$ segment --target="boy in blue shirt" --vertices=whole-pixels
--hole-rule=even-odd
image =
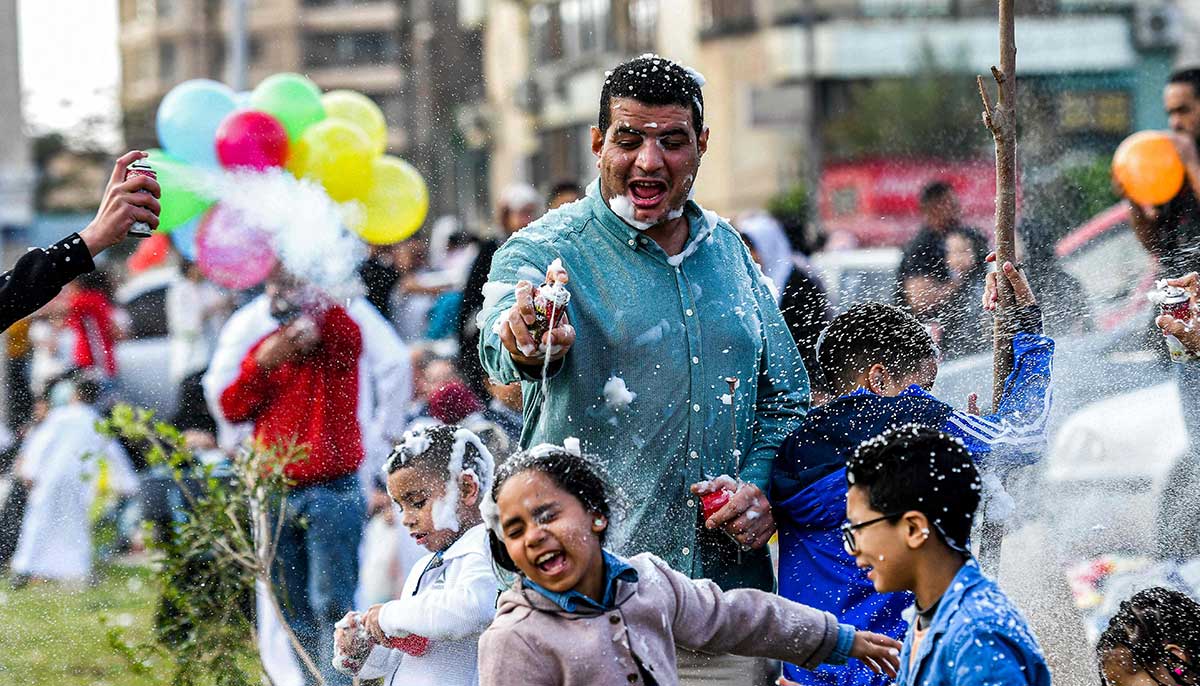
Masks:
[[[1042,652],[1022,616],[993,581],[983,576],[966,546],[983,485],[971,455],[961,441],[935,429],[908,424],[864,443],[846,465],[847,498],[846,521],[842,526],[844,546],[880,593],[912,592],[916,614],[905,636],[896,686],[1019,686],[1050,686],[1051,680]]]
[[[930,394],[938,369],[936,345],[923,325],[902,309],[878,303],[857,304],[828,325],[817,345],[818,371],[829,389],[841,396],[808,414],[803,424],[784,441],[774,462],[770,496],[779,533],[779,594],[833,613],[840,621],[899,639],[907,626],[900,615],[913,601],[908,594],[878,594],[865,574],[843,550],[839,528],[846,508],[845,464],[860,443],[891,428],[911,423],[936,428],[963,441],[975,460],[1001,468],[1033,462],[1040,456],[1049,406],[1049,388],[1053,341],[1041,334],[1041,312],[1023,274],[1008,263],[997,273],[989,274],[984,309],[995,308],[995,279],[1000,275],[1012,285],[1017,305],[1011,316],[1019,332],[1013,341],[1014,365],[997,412],[986,417],[960,411]],[[882,686],[890,682],[858,665],[822,666],[812,672],[785,664],[785,677],[799,684],[867,684]]]

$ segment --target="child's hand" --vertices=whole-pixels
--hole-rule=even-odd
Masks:
[[[724,488],[734,493],[728,503],[706,520],[706,528],[711,529],[722,528],[727,532],[739,543],[749,549],[761,548],[766,545],[776,529],[770,504],[765,495],[756,485],[748,483],[739,483],[727,475],[722,475],[714,479],[697,483],[691,486],[692,493],[702,496],[719,489]]]
[[[340,621],[335,624],[334,640],[337,651],[343,654],[350,654],[353,650],[353,636],[358,626],[358,613],[351,611],[346,614]]]
[[[1036,305],[1036,299],[1030,287],[1023,271],[1019,269],[1010,262],[1005,262],[998,271],[988,272],[986,276],[983,300],[983,308],[987,311],[993,311],[997,308],[999,301],[997,282],[997,274],[1002,272],[1011,287],[1018,307]],[[986,262],[993,263],[997,260],[996,255],[993,251],[985,258]]]
[[[900,652],[902,644],[898,641],[882,634],[864,631],[857,631],[850,652],[850,656],[861,661],[873,671],[884,674],[890,677],[895,677],[899,666]]]
[[[387,638],[379,623],[379,615],[383,604],[375,604],[370,607],[367,612],[362,615],[360,621],[375,642],[381,644],[386,644]]]

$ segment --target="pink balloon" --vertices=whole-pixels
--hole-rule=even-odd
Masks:
[[[260,170],[272,167],[282,167],[287,158],[289,149],[287,134],[282,124],[273,116],[267,113],[253,110],[240,110],[232,113],[223,120],[216,134],[215,143],[217,156],[222,166],[228,169],[243,167]]]
[[[217,203],[203,216],[196,234],[196,261],[203,274],[216,284],[235,290],[242,290],[256,286],[264,281],[276,265],[276,257],[271,247],[269,234],[261,229],[246,224],[240,214]]]

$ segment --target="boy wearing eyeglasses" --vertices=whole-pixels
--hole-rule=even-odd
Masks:
[[[905,636],[896,686],[982,686],[986,684],[1050,686],[1051,680],[1042,652],[1023,617],[993,581],[983,576],[966,546],[983,485],[973,459],[962,442],[934,429],[910,425],[889,431],[861,445],[846,466],[847,497],[846,520],[842,527],[844,547],[880,593],[910,592],[915,600],[915,616]]]
[[[833,613],[840,621],[899,639],[907,626],[900,614],[913,603],[909,594],[877,594],[866,574],[843,550],[839,528],[846,508],[845,463],[861,442],[908,422],[935,428],[961,439],[977,462],[999,464],[1028,464],[1040,457],[1049,405],[1049,386],[1053,341],[1042,335],[1040,310],[1022,272],[1009,263],[988,276],[983,308],[995,309],[995,279],[1006,278],[1016,295],[1017,308],[1007,314],[1019,332],[1014,339],[1014,371],[1006,381],[1005,392],[996,413],[985,417],[958,410],[930,394],[938,369],[938,352],[926,328],[903,309],[879,303],[861,303],[834,319],[821,335],[816,352],[819,368],[816,372],[839,397],[809,413],[802,425],[784,441],[774,463],[769,495],[779,533],[779,594]],[[885,686],[889,681],[855,665],[821,666],[815,672],[784,664],[785,676],[794,683]]]

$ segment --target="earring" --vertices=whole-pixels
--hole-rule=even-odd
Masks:
[[[930,530],[927,528],[923,528],[921,532],[923,535],[923,537],[927,539],[930,535]]]
[[[598,527],[602,527],[605,525],[605,521],[601,518],[598,518],[594,519],[594,526]]]
[[[1178,677],[1182,677],[1183,675],[1183,669],[1182,667],[1178,667],[1173,670],[1174,675]]]

